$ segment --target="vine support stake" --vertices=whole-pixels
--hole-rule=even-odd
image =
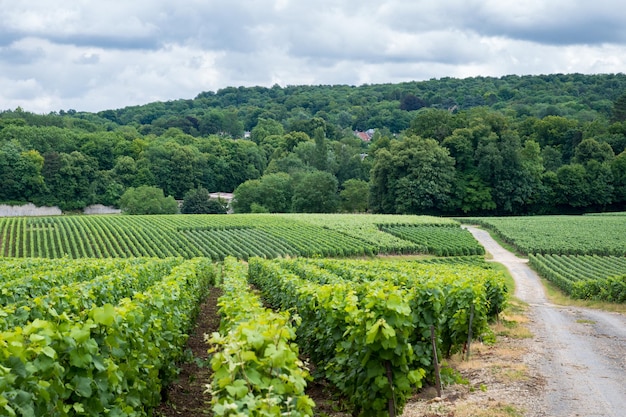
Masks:
[[[472,303],[470,307],[469,327],[468,332],[467,349],[466,356],[466,360],[469,360],[470,356],[470,349],[472,337],[472,327],[474,315],[474,304]]]
[[[395,401],[395,394],[394,390],[392,372],[391,363],[388,359],[385,363],[386,370],[388,381],[390,385],[392,397],[388,400],[388,404],[389,416],[391,417],[395,417],[396,406]]]
[[[442,394],[442,387],[441,382],[440,369],[438,359],[436,343],[435,330],[434,325],[430,325],[431,336],[431,340],[433,351],[433,358],[435,375],[437,394],[440,398]]]

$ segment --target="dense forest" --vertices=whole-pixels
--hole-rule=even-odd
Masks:
[[[445,78],[419,82],[355,86],[230,87],[214,92],[203,92],[193,99],[162,102],[92,113],[63,110],[42,116],[18,109],[0,112],[0,203],[57,205],[64,210],[77,210],[94,203],[118,206],[122,195],[129,189],[148,185],[162,189],[165,195],[180,199],[193,189],[235,193],[234,209],[238,212],[358,212],[463,215],[570,213],[626,209],[626,74],[558,74],[535,76],[478,77],[463,79]]]

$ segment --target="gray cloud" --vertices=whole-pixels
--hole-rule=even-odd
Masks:
[[[321,0],[312,3],[294,0],[262,0],[251,2],[239,0],[183,0],[176,2],[161,0],[113,0],[105,2],[69,2],[57,0],[31,0],[4,4],[0,12],[0,109],[19,106],[37,112],[72,108],[93,111],[163,100],[193,97],[202,91],[242,85],[353,84],[406,81],[444,77],[490,76],[560,72],[622,72],[626,66],[626,12],[617,0],[597,0],[592,3],[579,0],[532,0],[521,2],[494,0],[417,1]]]

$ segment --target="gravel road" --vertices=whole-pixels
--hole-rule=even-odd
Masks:
[[[494,261],[501,263],[509,269],[516,283],[515,296],[530,305],[530,328],[534,336],[531,352],[527,355],[526,362],[532,372],[541,376],[546,382],[540,410],[530,410],[528,417],[548,416],[553,417],[626,417],[626,315],[582,308],[556,306],[548,302],[537,274],[527,266],[527,262],[501,247],[486,231],[469,226],[465,226],[493,257]]]

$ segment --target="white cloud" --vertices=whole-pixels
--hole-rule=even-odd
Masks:
[[[293,0],[262,0],[251,2],[236,0],[127,1],[117,0],[102,2],[89,1],[32,0],[5,4],[0,11],[0,109],[20,107],[38,112],[68,109],[95,111],[163,100],[191,98],[204,91],[242,85],[351,84],[396,82],[444,77],[491,76],[563,72],[614,73],[626,69],[626,11],[617,0],[600,0],[590,3],[579,0],[534,0],[523,2],[488,0],[460,0],[443,2],[390,0],[384,2],[368,0],[302,2]]]

